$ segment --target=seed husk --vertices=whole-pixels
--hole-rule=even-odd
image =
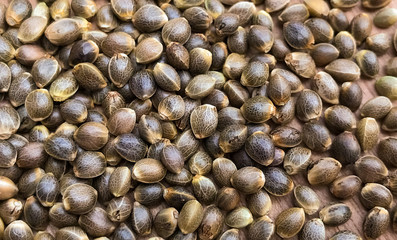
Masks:
[[[312,162],[311,156],[312,154],[310,149],[302,147],[295,147],[291,149],[285,154],[285,155],[283,159],[283,166],[288,175],[294,175],[305,170],[306,170],[307,166]]]
[[[284,196],[291,192],[294,188],[294,183],[292,179],[283,169],[276,167],[271,167],[264,169],[263,173],[266,179],[264,187],[267,192],[274,196]]]
[[[227,216],[225,218],[225,223],[230,227],[235,228],[239,228],[237,229],[243,228],[247,226],[253,222],[253,217],[249,209],[245,207],[239,207],[227,214]]]
[[[380,130],[378,125],[375,119],[373,118],[368,117],[362,119],[358,122],[356,135],[359,142],[363,151],[367,151],[373,149],[377,143],[378,141]]]
[[[370,78],[374,78],[379,72],[379,64],[378,59],[375,53],[369,50],[361,50],[355,55],[355,59],[357,63],[361,70],[362,74]]]
[[[325,67],[325,71],[331,75],[335,80],[342,83],[345,82],[352,82],[357,80],[360,76],[360,72],[361,72],[359,67],[357,64],[350,60],[344,59],[337,59],[330,63]]]
[[[332,141],[329,130],[323,125],[317,122],[310,122],[303,125],[302,134],[302,139],[304,143],[305,143],[307,147],[314,151],[323,152],[327,150],[331,147]]]
[[[361,187],[362,182],[360,178],[354,175],[349,175],[347,176],[340,177],[336,179],[335,179],[331,185],[330,186],[330,191],[333,195],[334,196],[340,199],[348,199],[356,195],[359,191]]]
[[[65,193],[64,191],[62,201],[66,211],[75,214],[80,215],[85,214],[91,211],[94,207],[97,201],[97,192],[94,188],[89,185],[81,183],[76,183],[66,188]]]
[[[331,203],[320,210],[319,215],[324,224],[333,226],[337,226],[342,224],[346,222],[351,218],[352,214],[350,207],[343,203]]]
[[[310,164],[307,170],[307,176],[308,180],[311,185],[327,185],[334,181],[338,175],[342,167],[341,163],[337,160],[333,158],[325,157],[327,158],[322,158],[316,162]]]
[[[365,208],[370,209],[376,206],[383,207],[387,209],[389,209],[393,200],[393,196],[389,189],[382,185],[377,183],[368,183],[361,189],[360,198],[361,202]]]
[[[276,229],[276,233],[282,238],[290,238],[298,234],[299,232],[302,228],[304,224],[305,220],[305,214],[303,209],[301,208],[290,208],[281,212],[277,217],[275,223]]]
[[[283,35],[287,43],[292,47],[296,49],[304,49],[311,48],[315,41],[313,34],[309,28],[301,22],[295,21],[291,21],[293,22],[288,22],[283,25]],[[295,32],[300,32],[300,36],[298,37]]]
[[[378,238],[386,232],[389,226],[390,220],[389,213],[386,209],[382,207],[377,206],[372,209],[371,209],[366,217],[364,222],[363,227],[364,236],[368,239],[374,239]]]
[[[264,186],[265,182],[265,176],[263,172],[259,169],[255,167],[245,167],[235,171],[230,180],[233,187],[245,194],[253,194],[257,192]]]

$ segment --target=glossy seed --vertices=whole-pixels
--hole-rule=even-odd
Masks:
[[[361,187],[362,183],[361,179],[358,177],[354,175],[350,175],[346,176],[340,177],[334,180],[330,186],[330,191],[333,195],[334,196],[340,199],[348,199],[356,195],[359,191]]]
[[[390,222],[390,218],[389,213],[385,208],[379,207],[377,206],[370,210],[364,221],[363,228],[364,236],[368,239],[374,239],[378,238],[384,234],[387,230],[389,226]]]
[[[370,209],[376,206],[383,207],[388,209],[393,201],[393,196],[389,189],[382,185],[377,183],[368,183],[361,189],[360,198],[360,199],[365,208]]]
[[[280,237],[285,238],[290,238],[298,234],[299,232],[302,228],[304,224],[305,218],[304,210],[301,208],[290,208],[281,212],[277,217],[275,223],[276,228],[276,232]]]

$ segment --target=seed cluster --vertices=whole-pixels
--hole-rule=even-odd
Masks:
[[[288,0],[146,0],[111,0],[101,7],[93,0],[43,0],[33,8],[29,0],[11,0],[8,5],[0,5],[0,240],[78,240],[99,239],[126,240],[146,238],[179,240],[210,239],[230,240],[239,239],[261,240],[299,236],[303,240],[326,240],[326,226],[339,226],[349,221],[355,211],[342,201],[359,195],[362,205],[368,212],[362,227],[365,239],[376,239],[386,232],[391,223],[397,232],[397,213],[392,213],[393,195],[397,195],[397,172],[391,170],[397,166],[397,137],[380,138],[381,131],[392,133],[397,131],[397,109],[391,101],[397,100],[397,57],[387,61],[386,76],[379,76],[380,68],[378,57],[397,47],[397,31],[393,37],[383,33],[372,35],[372,27],[389,28],[397,22],[397,9],[387,7],[392,0],[305,0],[294,5]],[[270,218],[272,199],[288,195],[294,199],[294,206],[283,211],[274,219]],[[358,82],[360,78],[374,79],[377,96],[362,104],[363,93]],[[377,11],[374,18],[361,11],[350,22],[344,12],[360,4],[363,8]],[[337,201],[325,203],[311,186],[327,186]],[[358,233],[342,229],[329,239],[361,239]],[[304,175],[308,182],[307,186],[294,184],[294,175]],[[273,32],[277,23],[282,29],[282,37],[278,39]],[[301,131],[291,125],[296,116],[302,126]],[[342,170],[352,167],[354,174],[342,175]],[[320,158],[314,153],[325,153]]]

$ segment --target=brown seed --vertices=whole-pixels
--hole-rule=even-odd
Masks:
[[[232,79],[236,79],[240,78],[241,75],[248,63],[248,61],[245,57],[245,55],[243,55],[235,53],[230,53],[226,59],[222,69],[223,73],[227,78]]]
[[[311,48],[315,41],[314,37],[310,29],[305,25],[301,22],[293,21],[292,22],[288,22],[283,25],[283,34],[285,39],[290,46],[296,49],[304,49]],[[300,34],[298,37],[295,32],[299,32]]]
[[[275,145],[275,146],[280,147],[285,147],[289,148],[294,147],[300,144],[302,140],[301,141],[301,136],[300,131],[292,127],[284,126],[280,126],[271,131],[270,134]]]
[[[389,226],[390,222],[390,218],[389,213],[385,208],[377,206],[370,210],[368,214],[365,219],[363,227],[364,236],[368,239],[374,239],[378,238],[384,234],[387,230]]]
[[[47,25],[48,20],[44,17],[40,16],[32,16],[23,21],[18,31],[18,39],[22,42],[26,44],[27,43],[32,43],[40,39],[40,38],[43,34]]]
[[[372,78],[376,76],[379,72],[379,64],[378,59],[375,53],[369,50],[361,50],[356,54],[355,59],[363,74],[368,77]]]
[[[355,171],[356,173],[364,183],[373,182],[379,182],[383,180],[388,176],[389,172],[387,168],[383,162],[378,158],[374,156],[370,155],[368,155],[360,158],[355,164]]]
[[[280,237],[285,238],[290,238],[298,234],[300,230],[301,230],[303,226],[305,221],[305,217],[304,210],[301,208],[290,208],[283,211],[277,216],[275,224],[276,228],[276,232]]]
[[[330,186],[330,191],[333,195],[334,196],[340,199],[348,199],[356,195],[359,191],[361,187],[362,183],[361,179],[358,177],[354,175],[350,175],[341,177],[335,179],[331,185]]]
[[[332,141],[329,130],[323,125],[322,125],[318,123],[310,123],[310,122],[303,125],[302,133],[302,139],[303,141],[311,150],[316,151],[323,152],[327,150],[331,147]]]
[[[293,71],[299,76],[303,78],[311,78],[315,76],[317,69],[316,71],[316,66],[314,61],[312,57],[307,53],[299,52],[293,52],[288,54],[287,54],[285,58],[285,62],[289,68]]]
[[[333,39],[334,35],[334,31],[330,24],[325,20],[321,18],[310,18],[303,23],[309,28],[313,35],[316,43],[325,43],[329,42]]]
[[[373,20],[374,21],[374,25],[380,28],[387,28],[393,25],[397,22],[397,9],[393,8],[387,8],[387,7],[377,12]]]
[[[345,31],[341,31],[336,35],[334,39],[334,43],[335,47],[339,50],[340,56],[343,58],[350,58],[355,55],[356,49],[356,42],[354,38],[349,32]]]
[[[132,178],[140,182],[147,183],[153,183],[161,181],[165,176],[166,174],[166,169],[162,164],[160,161],[154,159],[148,158],[144,158],[135,163],[134,167],[132,169]]]
[[[381,95],[388,97],[391,100],[395,100],[397,99],[397,95],[396,93],[397,89],[396,84],[397,86],[397,77],[387,76],[383,76],[375,82],[375,87],[380,96]]]
[[[137,202],[134,202],[133,207],[131,214],[132,224],[132,229],[140,235],[145,236],[150,234],[151,233],[152,223],[152,217],[150,212],[148,208],[144,206]]]
[[[347,131],[351,131],[356,128],[356,119],[352,111],[348,108],[342,105],[335,105],[330,107],[325,110],[324,115],[325,122],[328,128],[334,132],[338,133],[339,132]]]
[[[6,200],[13,197],[14,196],[18,193],[18,188],[12,180],[4,176],[1,176],[0,179],[0,192],[2,193],[0,199],[2,200]]]
[[[294,175],[305,170],[306,170],[307,167],[312,161],[311,157],[312,153],[310,149],[302,147],[295,147],[291,149],[285,154],[285,155],[283,159],[283,166],[288,175]]]
[[[359,142],[363,151],[367,151],[370,150],[377,144],[380,131],[379,127],[375,119],[373,118],[368,117],[362,119],[358,122],[356,135]]]
[[[342,240],[346,239],[357,240],[363,239],[360,236],[355,233],[348,230],[343,230],[334,234],[330,239],[331,240]]]
[[[328,16],[328,20],[334,30],[337,32],[343,31],[347,29],[349,25],[349,21],[347,17],[343,11],[341,9],[337,8],[334,8],[330,10]]]
[[[377,183],[368,183],[361,189],[360,198],[361,202],[365,208],[370,209],[376,206],[383,207],[389,209],[393,201],[393,196],[389,189],[382,185]]]
[[[316,239],[321,240],[325,240],[325,228],[324,224],[321,219],[317,218],[315,218],[306,222],[300,234],[301,239],[304,240]]]
[[[228,187],[222,187],[218,192],[217,199],[216,197],[216,202],[217,206],[223,210],[228,211],[232,210],[237,207],[237,206],[240,201],[240,199],[238,191],[236,189]]]
[[[225,219],[225,223],[230,227],[235,228],[243,228],[247,226],[253,222],[253,217],[251,213],[248,208],[244,207],[239,207],[228,213]]]
[[[339,100],[342,105],[346,106],[352,110],[354,112],[360,107],[362,100],[362,92],[361,88],[357,83],[351,82],[344,82],[341,87]]]
[[[337,59],[332,62],[325,67],[325,71],[331,75],[335,80],[339,82],[356,81],[360,76],[360,69],[358,65],[352,61],[351,60],[343,59]]]
[[[367,47],[378,55],[382,55],[386,53],[391,46],[392,45],[391,38],[390,36],[384,33],[380,33],[372,35],[366,38],[366,45]],[[389,62],[392,61],[391,59]],[[388,72],[388,70],[385,71]]]
[[[262,171],[259,169],[255,167],[245,167],[238,170],[232,175],[231,180],[230,180],[233,187],[234,187],[241,192],[245,194],[252,194],[257,192],[264,186],[265,182],[265,177]]]
[[[264,169],[264,171],[263,171],[266,181],[264,185],[265,190],[271,194],[271,195],[278,196],[284,196],[286,195],[293,190],[294,186],[294,183],[290,176],[286,173],[283,169],[275,167],[271,167]]]
[[[339,51],[336,47],[329,43],[321,43],[314,45],[312,49],[310,50],[310,54],[314,61],[316,65],[317,66],[321,67],[326,65],[335,60],[339,57],[340,52]]]
[[[317,73],[314,77],[312,81],[312,88],[321,98],[323,100],[331,104],[338,104],[339,102],[339,87],[338,85],[332,77],[332,76],[325,72],[321,72],[323,71]]]
[[[310,164],[307,170],[307,176],[308,180],[311,185],[325,185],[329,184],[334,181],[334,180],[338,175],[342,167],[341,163],[335,159],[333,158],[321,158],[321,159],[314,163]]]
[[[265,53],[269,52],[272,47],[274,42],[274,38],[272,33],[267,27],[258,25],[251,25],[249,31],[248,36],[248,40],[249,46],[250,46],[259,51]]]
[[[378,96],[371,99],[366,102],[361,108],[361,116],[364,117],[371,117],[377,119],[383,118],[384,117],[388,114],[392,107],[391,101],[386,97],[382,96]]]
[[[29,1],[23,0],[13,0],[15,1],[11,1],[5,13],[5,18],[8,25],[18,27],[22,22],[26,18],[31,15],[32,9],[32,5]]]
[[[299,185],[294,188],[294,197],[295,197],[294,201],[297,206],[303,208],[304,212],[309,215],[313,215],[314,214],[319,210],[321,202],[320,201],[319,197],[314,190],[307,186],[303,186]]]
[[[350,207],[343,203],[331,203],[323,208],[319,213],[319,215],[321,219],[326,225],[337,226],[342,224],[346,222],[351,218],[352,214]]]
[[[334,140],[332,144],[331,150],[333,157],[334,157],[344,165],[351,164],[355,163],[358,159],[360,155],[361,151],[360,145],[355,136],[355,135],[350,132],[345,131],[337,136]]]
[[[386,116],[383,121],[382,125],[382,129],[386,131],[391,131],[389,132],[397,131],[397,108],[393,107],[390,111]]]
[[[4,140],[0,140],[0,167],[4,168],[8,168],[13,166],[15,164],[17,157],[17,149],[9,142]]]
[[[298,21],[305,21],[309,16],[309,11],[305,4],[293,4],[284,9],[279,15],[278,18],[281,22]]]
[[[76,183],[66,188],[63,194],[63,203],[65,210],[69,212],[74,214],[81,215],[90,212],[94,207],[97,201],[97,190],[90,186],[86,184],[80,183]]]
[[[289,100],[291,96],[291,87],[288,81],[282,76],[278,74],[274,74],[272,70],[272,72],[270,76],[269,83],[267,86],[267,93],[269,97],[275,105],[282,106],[286,104]]]
[[[294,119],[295,115],[295,107],[296,99],[294,98],[290,98],[290,100],[283,106],[281,106],[277,107],[276,111],[273,117],[272,118],[273,122],[277,123],[278,124],[285,124],[289,123]]]
[[[15,239],[24,239],[28,240],[33,239],[33,233],[31,229],[25,222],[21,220],[18,220],[11,223],[5,228],[4,233],[4,239],[14,240]]]
[[[288,45],[287,44],[283,39],[275,39],[271,50],[271,54],[279,61],[283,61],[286,55],[291,52]]]
[[[218,114],[216,109],[217,108],[213,106],[208,104],[205,104],[198,107],[193,110],[190,116],[190,124],[193,132],[196,137],[196,138],[201,139],[206,138],[210,136],[215,132],[218,122]]]
[[[351,22],[351,30],[352,36],[356,39],[357,45],[361,44],[363,40],[371,34],[372,28],[372,21],[368,14],[364,13],[360,13],[353,18]]]
[[[296,114],[298,118],[302,121],[307,122],[313,120],[319,119],[320,116],[322,111],[322,102],[320,97],[317,93],[313,91],[308,89],[304,89],[299,96],[296,103]]]
[[[393,137],[390,137],[383,139],[379,142],[378,149],[377,154],[378,152],[378,157],[384,162],[387,164],[395,166],[397,166],[397,163],[394,157],[397,152],[397,138]]]
[[[274,157],[275,150],[274,147],[274,143],[269,135],[262,132],[255,132],[250,136],[248,137],[245,143],[245,150],[247,153],[253,160],[262,165],[267,166],[273,161]]]
[[[322,1],[310,0],[304,0],[304,3],[305,5],[308,9],[311,15],[315,17],[320,17],[325,18],[329,15],[330,9],[326,1],[320,0]]]
[[[178,226],[181,231],[185,234],[194,232],[200,225],[202,221],[204,216],[203,209],[202,205],[196,200],[191,200],[187,202],[186,202],[181,211],[180,212],[178,219]]]
[[[76,131],[73,136],[74,139],[78,145],[86,150],[98,150],[104,146],[107,143],[108,139],[108,129],[102,124],[94,122],[87,122],[80,126]]]
[[[247,100],[241,107],[240,109],[244,117],[247,120],[254,123],[260,123],[264,122],[268,120],[274,115],[275,109],[275,108],[272,102],[267,97],[257,96]]]

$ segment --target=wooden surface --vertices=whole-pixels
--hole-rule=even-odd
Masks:
[[[362,227],[365,216],[367,212],[360,202],[358,196],[356,196],[350,200],[342,201],[351,207],[353,214],[351,220],[344,224],[337,227],[330,227],[326,226],[327,239],[339,230],[349,230],[358,233],[362,236]],[[293,197],[291,193],[283,197],[272,197],[273,207],[270,213],[270,217],[274,220],[281,211],[293,206]],[[369,99],[377,95],[374,85],[376,77],[373,79],[361,79],[358,81],[363,91],[363,104]],[[321,187],[312,187],[319,195],[323,206],[330,202],[339,201],[332,197],[326,185]],[[389,59],[397,55],[393,47],[384,55],[379,57],[381,68],[379,76],[383,76],[385,64]],[[357,13],[366,12],[373,16],[377,11],[368,12],[359,6],[346,12],[346,13],[350,21]],[[281,38],[282,36],[281,32],[282,26],[280,22],[277,20],[277,13],[272,15],[275,25],[274,33],[276,38]],[[293,177],[295,185],[309,185],[306,179],[306,175],[304,172]],[[372,34],[383,32],[388,34],[392,37],[397,28],[397,24],[396,24],[388,29],[379,29],[374,26]],[[390,240],[397,239],[397,234],[392,231],[390,227],[387,233],[378,239]],[[302,123],[295,119],[292,123],[288,125],[301,129]],[[341,175],[345,175],[352,174],[351,167],[348,167],[342,171]],[[329,155],[329,153],[327,152],[320,155],[315,153],[312,160],[316,160],[323,156]],[[397,0],[393,0],[389,7],[397,7]],[[382,138],[389,135],[397,136],[397,134],[393,134],[382,132]],[[318,216],[318,213],[309,217],[306,215],[307,220]],[[106,0],[101,0],[97,2],[99,6],[106,2]],[[302,0],[291,0],[290,4],[304,1]],[[307,88],[309,87],[309,80],[306,80],[304,83]],[[36,0],[31,0],[34,6],[36,4]],[[0,0],[0,2],[6,3],[8,0]],[[396,204],[396,199],[393,202],[393,209]],[[280,239],[275,233],[274,239]],[[325,104],[323,109],[325,109],[329,106]],[[258,9],[262,8],[261,5],[257,5]],[[285,67],[282,63],[279,67]],[[375,150],[372,154],[376,154]],[[153,212],[157,212],[154,208]],[[397,102],[394,102],[395,107]],[[296,237],[292,239],[298,239]]]

